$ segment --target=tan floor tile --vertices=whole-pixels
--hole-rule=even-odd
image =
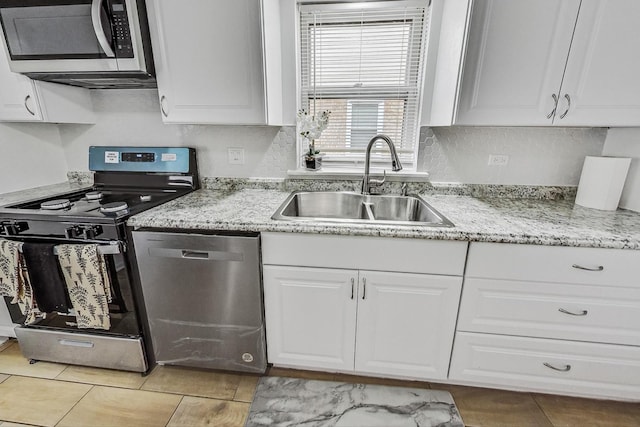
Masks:
[[[170,427],[191,427],[204,426],[227,427],[243,427],[251,404],[240,402],[236,402],[185,396],[167,426]]]
[[[447,391],[451,393],[464,421],[466,426],[481,427],[551,427],[552,425],[530,394],[490,389],[439,384],[431,384],[432,389]]]
[[[258,376],[242,375],[235,394],[233,400],[237,401],[248,402],[252,402],[255,391],[260,377]]]
[[[0,344],[0,352],[1,352],[8,347],[15,343],[17,341],[14,339],[8,339]]]
[[[581,427],[585,426],[596,427],[608,427],[612,426],[621,427],[635,427],[640,426],[640,404],[635,403],[574,398],[572,397],[535,394],[534,398],[555,427]]]
[[[139,389],[147,378],[138,373],[88,367],[74,366],[69,366],[60,374],[55,378],[59,380],[99,385],[135,389]]]
[[[91,385],[69,383],[44,379],[13,376],[0,384],[0,419],[11,422],[42,425],[47,426],[53,426],[91,389]]]
[[[15,375],[27,376],[53,379],[65,369],[67,365],[40,361],[32,364],[22,355],[18,344],[15,342],[0,353],[0,373]]]
[[[234,374],[221,373],[213,371],[167,366],[157,366],[149,376],[141,388],[143,390],[157,391],[195,396],[232,400],[239,384],[241,376]]]
[[[38,427],[29,424],[25,424],[8,422],[0,422],[0,427]]]
[[[181,400],[181,396],[161,393],[98,386],[94,386],[91,390],[62,420],[58,425],[59,427],[116,426],[134,426],[138,427],[155,426],[165,426],[171,417]]]
[[[6,379],[10,377],[9,375],[1,374],[0,375],[0,383],[4,382]]]

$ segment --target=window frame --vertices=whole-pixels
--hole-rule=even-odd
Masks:
[[[324,100],[335,99],[345,100],[349,109],[353,103],[379,102],[378,131],[382,128],[380,120],[384,120],[384,100],[404,100],[403,120],[399,131],[401,136],[411,133],[411,151],[403,150],[397,151],[406,153],[410,152],[411,161],[402,160],[406,171],[415,172],[418,166],[419,139],[424,77],[426,66],[428,37],[431,15],[429,2],[416,0],[356,1],[337,0],[340,2],[325,3],[321,1],[312,3],[298,2],[296,12],[297,102],[298,108],[312,111],[311,105],[315,91],[307,90],[307,96],[304,98],[304,88],[313,88],[313,84],[303,85],[303,68],[302,33],[301,29],[302,25],[301,12],[312,5],[314,9],[322,11],[343,11],[377,9],[384,8],[418,7],[424,9],[423,18],[419,24],[410,23],[408,39],[410,44],[407,48],[406,82],[410,81],[410,73],[414,71],[417,75],[415,83],[393,86],[382,86],[377,89],[370,87],[365,94],[368,98],[348,88],[334,86],[321,88],[315,87],[316,99]],[[324,166],[335,170],[360,169],[364,161],[364,152],[353,155],[325,155],[323,162]],[[384,146],[377,144],[372,153],[371,161],[372,167],[380,166],[386,168],[388,161],[388,149]],[[304,167],[302,163],[303,153],[307,151],[306,141],[296,133],[297,137],[298,168]],[[344,149],[348,153],[350,146],[350,124],[352,119],[348,113]],[[410,58],[420,61],[415,71],[411,69]],[[412,112],[408,112],[407,104],[410,97],[414,104]],[[407,121],[407,114],[414,114],[415,118]],[[423,31],[420,36],[415,33],[419,30]],[[416,38],[420,39],[422,43],[415,43]],[[383,25],[386,18],[379,21]],[[374,18],[367,22],[376,22]],[[381,99],[385,94],[390,96]],[[310,77],[312,73],[308,73],[306,77]],[[335,22],[344,22],[336,19]],[[395,21],[389,18],[389,22]]]

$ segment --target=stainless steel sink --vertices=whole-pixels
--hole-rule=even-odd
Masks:
[[[439,227],[454,227],[452,223],[420,197],[413,195],[404,196],[398,195],[364,195],[353,192],[310,192],[298,191],[291,194],[278,209],[271,219],[290,221],[312,221],[350,223],[390,224],[405,225],[425,225]]]

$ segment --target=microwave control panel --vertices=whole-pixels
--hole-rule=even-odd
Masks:
[[[124,1],[125,0],[116,0],[111,2],[112,21],[116,56],[120,58],[133,58],[134,55],[132,42],[126,7]]]

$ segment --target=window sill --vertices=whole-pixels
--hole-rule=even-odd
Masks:
[[[363,170],[341,170],[323,169],[316,171],[310,171],[305,169],[287,170],[287,179],[332,180],[358,180],[363,178]],[[387,182],[429,182],[429,173],[425,172],[399,171],[400,172],[387,171],[386,176]],[[370,172],[370,176],[381,177],[383,173],[382,169],[375,169]]]

